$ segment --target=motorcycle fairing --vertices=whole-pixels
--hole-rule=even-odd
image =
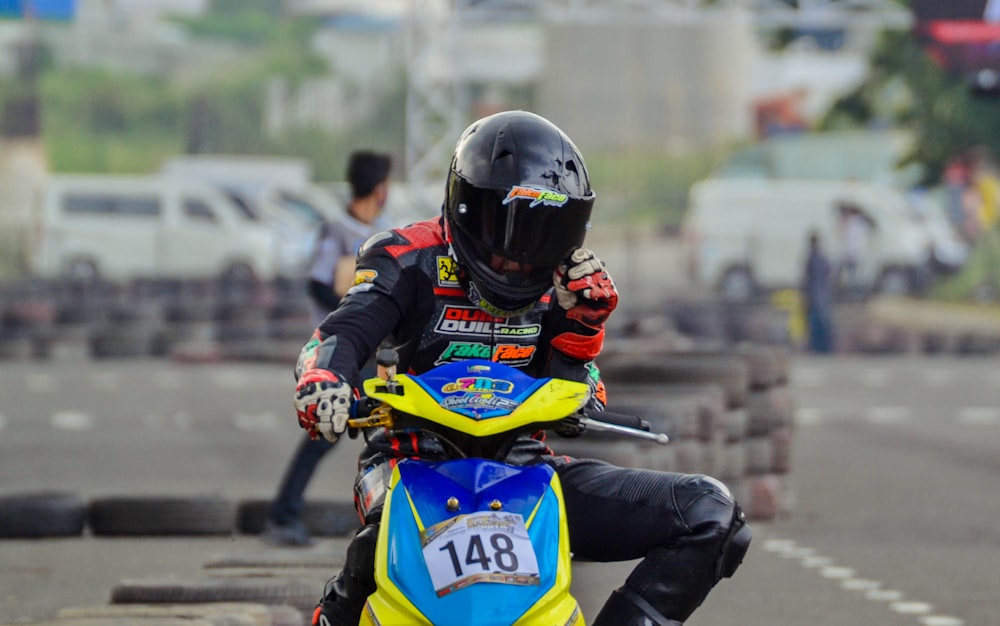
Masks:
[[[383,401],[402,413],[414,415],[476,437],[485,437],[517,429],[531,424],[557,421],[572,414],[589,399],[590,387],[585,383],[549,378],[535,379],[509,366],[480,359],[473,359],[443,365],[419,376],[398,375],[395,381],[401,391],[391,393],[382,380],[375,378],[364,382],[366,396]]]
[[[548,465],[516,466],[479,459],[464,459],[433,463],[409,459],[399,462],[394,470],[377,542],[376,563],[377,592],[369,597],[361,624],[433,624],[437,626],[509,626],[513,624],[583,624],[579,606],[569,593],[571,564],[562,493],[557,476]],[[420,533],[426,528],[459,515],[489,510],[492,501],[502,502],[504,512],[522,514],[538,563],[540,584],[528,586],[478,582],[439,597],[436,593],[423,557]],[[458,500],[458,509],[448,510],[445,504],[451,496]],[[482,611],[485,606],[506,607],[502,612]]]

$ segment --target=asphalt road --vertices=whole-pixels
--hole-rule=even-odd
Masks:
[[[791,382],[798,407],[792,471],[787,477],[789,510],[779,520],[755,524],[756,538],[744,565],[733,579],[723,581],[688,625],[811,626],[994,626],[1000,622],[1000,490],[1000,359],[902,356],[816,358],[797,356],[793,361]],[[190,495],[221,494],[233,499],[269,497],[299,436],[290,408],[291,372],[285,366],[244,364],[180,365],[158,360],[91,362],[0,362],[0,494],[57,489],[77,492],[84,497],[154,494]],[[127,539],[89,537],[0,542],[0,624],[50,619],[60,607],[107,604],[111,587],[120,579],[155,575],[194,576],[210,556],[262,550],[255,537]],[[347,441],[325,460],[308,496],[339,499],[349,493],[358,443]],[[631,564],[581,565],[576,570],[574,586],[587,614],[593,616],[609,590],[622,581]],[[341,554],[345,542],[328,539],[310,550]]]

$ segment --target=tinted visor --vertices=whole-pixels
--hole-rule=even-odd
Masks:
[[[552,270],[575,248],[583,244],[595,196],[576,198],[551,189],[533,186],[519,186],[506,190],[484,189],[476,188],[458,176],[452,176],[449,203],[452,222],[472,241],[495,254],[520,263],[530,264],[540,269]]]

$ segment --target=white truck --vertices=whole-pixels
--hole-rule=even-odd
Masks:
[[[957,255],[952,252],[964,245],[950,228],[940,228],[940,215],[927,206],[919,209],[900,190],[885,184],[853,181],[784,179],[714,178],[698,182],[690,189],[688,209],[680,231],[687,274],[693,283],[714,288],[725,298],[734,300],[745,299],[759,292],[799,286],[811,232],[818,233],[824,251],[836,267],[843,253],[843,231],[842,204],[849,203],[861,209],[870,225],[856,278],[868,290],[903,294],[914,290],[931,262],[947,251],[953,260]]]

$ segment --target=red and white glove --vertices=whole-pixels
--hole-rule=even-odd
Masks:
[[[337,441],[347,428],[353,394],[350,385],[341,377],[333,372],[319,368],[308,370],[302,374],[298,381],[293,399],[293,404],[297,413],[299,425],[306,430],[311,439],[318,439],[320,435],[332,443]]]
[[[559,324],[559,328],[551,343],[552,347],[559,352],[578,361],[591,361],[599,354],[603,346],[604,324],[610,314],[617,306],[618,294],[613,282],[602,261],[589,249],[578,248],[555,270],[553,279],[558,303],[566,312],[566,322]]]
[[[560,306],[567,311],[567,317],[581,322],[593,328],[601,327],[612,311],[617,307],[618,293],[605,265],[590,249],[578,248],[555,270],[554,277],[555,292]]]

